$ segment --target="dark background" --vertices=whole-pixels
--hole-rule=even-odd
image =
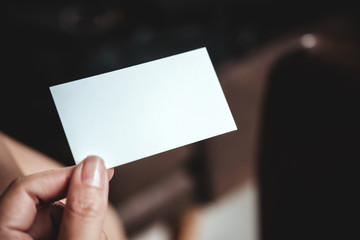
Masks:
[[[173,1],[154,0],[150,1],[100,1],[96,3],[68,1],[55,2],[13,1],[4,5],[1,11],[1,45],[2,71],[0,93],[0,125],[3,132],[67,165],[74,163],[49,90],[49,86],[98,74],[145,62],[200,47],[206,46],[216,69],[235,59],[240,58],[285,35],[314,26],[322,26],[326,32],[334,28],[343,30],[339,36],[335,32],[330,36],[352,41],[358,49],[360,23],[358,7],[350,1],[279,1],[245,0],[199,1],[179,0]],[[357,219],[355,198],[359,141],[359,122],[355,115],[359,110],[359,73],[355,70],[350,70],[341,64],[347,62],[348,56],[345,52],[336,64],[325,64],[298,51],[276,64],[270,76],[268,91],[265,99],[259,165],[259,178],[261,190],[262,239],[312,239],[354,237],[357,233],[355,221],[349,221],[350,217]],[[306,92],[308,101],[300,101]],[[323,79],[314,84],[311,79]],[[358,60],[351,59],[357,68]],[[324,93],[323,85],[329,86]],[[288,78],[295,80],[289,84]],[[310,113],[313,118],[306,118]]]
[[[2,11],[2,48],[1,53],[2,61],[1,100],[1,127],[2,131],[66,164],[73,163],[48,87],[53,85],[78,79],[137,64],[203,46],[207,47],[215,67],[257,48],[275,38],[293,30],[325,19],[343,15],[356,14],[355,8],[345,2],[311,1],[233,1],[229,0],[215,1],[159,1],[103,1],[92,4],[86,2],[64,1],[60,3],[16,1],[6,4]]]

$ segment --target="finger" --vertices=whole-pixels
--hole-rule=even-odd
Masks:
[[[95,239],[100,239],[102,230],[105,213],[107,208],[108,196],[108,177],[103,160],[98,157],[92,156],[87,158],[76,167],[71,178],[67,196],[66,206],[64,211],[59,236],[60,240],[70,239],[75,239],[79,240],[84,239],[90,240]]]
[[[0,203],[0,224],[3,230],[14,231],[20,231],[25,232],[29,230],[36,216],[38,206],[42,203],[50,202],[64,198],[66,194],[71,175],[75,167],[68,167],[60,169],[53,170],[20,178],[13,182],[1,198]]]
[[[109,181],[113,178],[114,172],[114,168],[111,168],[107,170],[108,177],[108,181]]]
[[[59,230],[61,222],[62,215],[64,210],[64,204],[60,203],[61,202],[58,202],[39,208],[34,222],[28,233],[33,239],[42,240],[51,239],[55,239],[58,235]]]

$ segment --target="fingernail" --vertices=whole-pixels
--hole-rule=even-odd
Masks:
[[[92,157],[87,157],[84,161],[82,169],[81,178],[82,182],[88,185],[95,187],[102,188],[104,180],[105,168],[104,162],[101,158],[94,156],[90,156]]]

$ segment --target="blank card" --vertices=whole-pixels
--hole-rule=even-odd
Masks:
[[[77,164],[90,155],[97,155],[103,158],[107,168],[113,167],[192,143],[232,131],[236,130],[236,126],[208,54],[206,48],[199,49],[134,66],[50,87],[51,92],[75,161]]]

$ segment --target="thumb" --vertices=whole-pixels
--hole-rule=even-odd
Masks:
[[[71,179],[67,195],[67,199],[61,225],[58,240],[71,240],[73,239],[80,240],[84,239],[89,240],[97,240],[101,239],[104,218],[107,207],[108,197],[108,178],[106,169],[103,160],[98,157],[90,156],[80,163],[74,170]]]

